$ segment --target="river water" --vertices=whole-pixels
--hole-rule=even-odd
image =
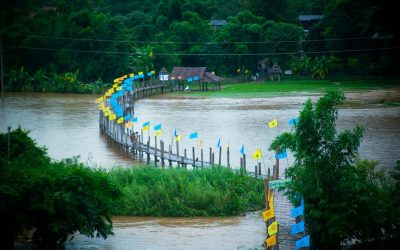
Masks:
[[[219,98],[193,98],[174,96],[160,96],[136,101],[135,112],[139,119],[134,129],[138,130],[143,122],[150,121],[152,126],[162,123],[163,139],[166,143],[171,142],[175,128],[183,137],[180,147],[190,148],[195,145],[197,154],[200,147],[205,149],[205,160],[208,161],[208,147],[215,148],[219,138],[223,149],[222,165],[226,164],[226,148],[229,144],[231,155],[231,165],[235,168],[239,167],[240,149],[244,144],[248,169],[252,170],[256,163],[251,156],[256,149],[261,148],[263,155],[262,164],[264,174],[274,163],[274,154],[267,149],[273,138],[280,133],[291,130],[288,120],[297,117],[305,101],[310,98],[314,101],[318,100],[319,95],[309,94],[298,96],[241,99]],[[7,126],[15,128],[19,125],[31,131],[30,135],[41,145],[47,146],[49,155],[56,160],[79,155],[81,161],[93,166],[108,168],[115,166],[130,166],[135,164],[128,156],[124,156],[113,150],[99,133],[97,105],[93,102],[98,96],[90,95],[30,94],[6,94],[6,106],[0,106],[0,132],[7,132]],[[265,237],[265,227],[259,215],[249,214],[245,217],[223,218],[197,218],[187,219],[165,218],[114,218],[116,235],[106,240],[94,240],[78,237],[66,246],[72,249],[129,249],[133,248],[146,249],[185,249],[189,248],[202,249],[230,249],[242,246],[251,247],[258,247]],[[359,151],[360,157],[379,161],[378,169],[390,170],[400,158],[400,107],[386,107],[375,105],[359,105],[340,109],[337,127],[339,131],[361,125],[365,127],[366,131]],[[267,127],[267,122],[278,117],[279,126],[271,129]],[[282,169],[294,161],[290,153],[289,157],[281,162]],[[189,134],[198,131],[199,140],[189,140]],[[150,137],[155,132],[150,131]]]

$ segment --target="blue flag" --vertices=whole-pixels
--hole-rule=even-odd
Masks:
[[[220,143],[221,143],[220,137],[217,143],[217,148],[220,148],[221,147]]]
[[[295,217],[300,216],[304,214],[304,205],[299,205],[301,206],[291,209],[291,217],[293,218],[297,218]]]
[[[189,136],[189,139],[197,139],[198,137],[198,133],[197,132],[193,132],[195,133],[191,133]]]
[[[147,75],[149,77],[153,76],[152,75],[152,72],[148,72]]]
[[[276,158],[278,159],[282,159],[287,158],[287,153],[288,152],[284,151],[278,154],[276,154]]]
[[[294,118],[290,120],[289,120],[288,124],[290,125],[294,125],[299,123],[299,117],[295,118]]]
[[[157,125],[155,126],[154,127],[155,132],[156,131],[161,129],[161,123]]]
[[[177,137],[178,135],[176,129],[174,131],[174,137]]]
[[[197,75],[193,77],[194,82],[195,81],[198,81],[199,79],[199,77]]]
[[[191,77],[189,78],[187,78],[187,82],[192,82],[193,80]]]
[[[138,117],[134,117],[132,120],[132,122],[138,122]]]
[[[293,224],[291,227],[291,234],[294,235],[298,234],[299,233],[304,232],[305,228],[305,226],[304,221],[302,221],[296,224]]]
[[[131,114],[129,114],[125,116],[124,119],[125,120],[129,120],[131,118]]]
[[[240,150],[240,154],[244,155],[244,144],[242,144],[242,146]]]
[[[309,247],[310,245],[310,236],[308,235],[296,241],[296,244],[295,249],[299,249],[303,247]]]

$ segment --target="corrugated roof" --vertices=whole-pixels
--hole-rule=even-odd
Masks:
[[[181,80],[185,80],[190,77],[198,76],[200,81],[201,81],[204,79],[204,75],[206,70],[206,67],[174,67],[171,74],[171,77],[175,77],[175,79],[179,79],[179,76]]]
[[[221,20],[216,19],[212,19],[211,21],[210,19],[210,25],[215,26],[223,26],[227,24],[227,21],[223,19]]]
[[[299,21],[315,21],[323,19],[324,16],[322,15],[299,15],[298,18]]]
[[[205,72],[205,74],[204,81],[209,82],[219,82],[223,80],[223,78],[215,75],[211,73],[207,72]]]

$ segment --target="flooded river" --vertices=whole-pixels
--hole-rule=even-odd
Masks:
[[[175,129],[183,136],[181,147],[189,148],[193,146],[199,147],[200,141],[206,152],[210,146],[215,149],[219,137],[224,151],[229,144],[231,152],[231,165],[236,168],[239,166],[240,150],[242,144],[248,157],[248,168],[253,169],[255,163],[251,157],[256,148],[261,148],[263,155],[262,165],[264,172],[274,164],[273,153],[266,150],[274,137],[284,131],[290,131],[289,120],[298,116],[303,103],[309,98],[316,101],[319,96],[304,94],[300,96],[242,99],[213,98],[209,99],[159,96],[137,101],[134,111],[139,118],[135,131],[143,122],[150,121],[152,126],[162,123],[164,141],[170,142]],[[129,166],[135,163],[128,157],[120,155],[108,146],[104,138],[99,134],[97,105],[93,102],[97,96],[91,95],[25,94],[7,94],[5,107],[0,106],[0,132],[7,132],[7,126],[15,128],[19,125],[31,131],[31,135],[39,144],[47,147],[50,156],[56,160],[80,155],[81,161],[89,164],[109,168],[120,165]],[[135,218],[115,217],[115,235],[106,240],[90,239],[79,236],[66,246],[71,249],[193,249],[233,249],[241,246],[258,247],[265,237],[265,227],[260,216],[256,214],[249,214],[245,217],[239,217],[218,219],[200,218],[185,219],[167,218]],[[380,161],[378,167],[387,170],[391,169],[400,157],[400,107],[367,106],[361,105],[339,110],[338,131],[358,125],[363,125],[367,129],[360,148],[360,157]],[[268,129],[267,122],[278,117],[279,127]],[[188,134],[198,131],[199,141],[189,140]],[[284,168],[294,160],[290,154],[282,163]],[[227,161],[224,154],[222,164]],[[205,158],[208,162],[208,153]]]

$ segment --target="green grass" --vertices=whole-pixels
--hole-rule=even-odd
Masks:
[[[226,216],[243,214],[244,212],[262,209],[264,202],[264,188],[262,180],[243,175],[238,174],[228,169],[220,167],[211,169],[187,170],[178,168],[170,169],[165,169],[150,167],[141,167],[137,168],[115,168],[110,171],[111,176],[121,188],[123,192],[123,198],[118,201],[115,205],[114,215],[158,216]]]
[[[378,89],[385,89],[389,88],[400,87],[400,81],[333,81],[325,80],[321,81],[315,80],[288,80],[279,82],[276,81],[272,82],[253,82],[230,84],[222,85],[221,91],[193,92],[181,93],[183,92],[174,93],[174,95],[184,95],[206,97],[266,97],[280,95],[283,93],[288,94],[295,92],[313,92],[318,93],[333,89],[341,89],[344,91],[369,90]]]

